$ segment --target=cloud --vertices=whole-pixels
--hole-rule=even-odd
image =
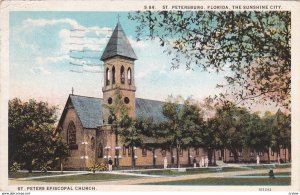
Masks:
[[[170,57],[163,53],[158,39],[152,40],[146,40],[138,41],[138,42],[130,38],[130,42],[133,48],[137,55],[139,60],[136,61],[136,72],[135,77],[138,79],[143,79],[151,76],[151,74],[158,74],[162,76],[167,76],[170,68]]]
[[[39,67],[35,67],[30,69],[29,71],[33,74],[44,75],[48,75],[52,73],[43,67],[41,66]]]
[[[75,20],[67,18],[57,19],[33,19],[29,18],[23,21],[22,29],[23,28],[42,27],[49,25],[51,26],[61,24],[67,24],[71,26],[73,28],[81,28],[82,26],[78,24],[79,23]]]
[[[102,72],[102,70],[100,66],[90,66],[84,65],[83,67],[83,71],[90,72],[99,72],[97,73]]]
[[[34,60],[36,60],[36,64],[40,66],[42,65],[46,65],[50,63],[57,63],[63,61],[68,60],[71,58],[67,55],[63,55],[59,56],[55,56],[43,57],[38,57]]]
[[[97,26],[91,26],[93,27],[85,28],[85,31],[83,32],[88,33],[94,33],[98,36],[105,35],[103,36],[107,36],[107,35],[112,33],[112,29],[107,27],[103,27],[101,28]]]
[[[61,44],[60,45],[60,52],[63,54],[68,54],[70,49],[70,30],[66,29],[63,29],[59,31],[59,36]]]
[[[149,47],[150,43],[146,41],[136,41],[134,38],[130,37],[128,39],[132,47],[136,49],[143,49],[147,47]]]
[[[87,27],[80,24],[75,20],[70,18],[52,19],[38,19],[28,18],[23,21],[21,25],[15,28],[13,32],[13,36],[17,43],[22,48],[27,50],[27,53],[33,56],[29,68],[32,73],[48,73],[43,70],[36,67],[37,66],[44,66],[61,62],[71,62],[75,59],[70,58],[71,50],[84,51],[84,52],[75,54],[75,56],[83,58],[79,64],[99,64],[99,60],[95,61],[91,61],[88,57],[93,57],[98,60],[112,32],[112,29],[108,27],[101,27],[95,26]],[[41,33],[48,32],[50,28],[52,31],[52,40],[45,40]],[[46,41],[50,47],[44,47]],[[33,64],[35,68],[30,68]],[[83,70],[83,67],[77,67],[80,68]]]
[[[62,29],[59,32],[59,37],[61,41],[60,51],[63,54],[71,55],[69,54],[72,53],[72,57],[74,55],[81,58],[87,63],[91,63],[89,59],[91,58],[99,58],[104,48],[108,41],[108,38],[111,33],[111,28],[105,27],[100,28],[95,26],[87,27],[81,26],[81,28],[76,30]]]

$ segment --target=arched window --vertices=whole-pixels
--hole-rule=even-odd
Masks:
[[[93,136],[91,139],[91,149],[94,150],[95,148],[95,138]]]
[[[98,158],[103,158],[103,147],[101,143],[98,145]]]
[[[110,83],[109,77],[110,78],[109,72],[109,68],[107,68],[106,71],[106,85],[109,85]]]
[[[115,84],[115,67],[113,65],[112,72],[112,84]]]
[[[132,80],[131,75],[131,68],[128,68],[127,73],[128,84],[131,85]]]
[[[125,82],[125,75],[124,66],[121,67],[120,77],[121,83],[124,84]]]
[[[72,120],[69,124],[67,133],[68,135],[68,140],[67,140],[69,145],[75,145],[76,143],[76,130],[75,125],[73,121]]]

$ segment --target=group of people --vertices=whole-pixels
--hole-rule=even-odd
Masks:
[[[201,158],[198,163],[199,165],[199,167],[208,167],[209,161],[208,157],[206,155],[205,157],[201,157]],[[165,157],[163,162],[164,166],[164,168],[165,170],[168,166],[168,162],[167,157]],[[193,163],[195,169],[197,166],[197,161],[195,157],[194,156]]]
[[[206,155],[205,157],[201,157],[198,164],[199,164],[199,167],[208,167],[209,161],[208,157]],[[194,156],[193,163],[195,169],[197,166],[197,161],[195,157]]]

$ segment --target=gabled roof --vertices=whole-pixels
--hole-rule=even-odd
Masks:
[[[60,120],[59,125],[60,126],[64,117],[66,113],[66,109],[69,103],[73,106],[84,128],[89,128],[93,129],[99,126],[103,125],[103,121],[102,110],[103,99],[99,98],[89,97],[74,95],[70,95],[65,109],[62,115]],[[154,122],[160,122],[165,119],[162,113],[162,106],[163,102],[153,100],[149,100],[140,98],[135,98],[135,112],[136,116],[142,116],[146,118],[152,118]]]
[[[70,95],[70,97],[71,101],[80,120],[84,128],[95,128],[103,124],[102,117],[102,99],[98,98],[88,97],[82,96]]]
[[[101,59],[102,61],[112,57],[119,56],[126,57],[135,60],[137,59],[137,57],[132,48],[129,41],[126,36],[119,22],[118,22],[106,47],[101,57]]]

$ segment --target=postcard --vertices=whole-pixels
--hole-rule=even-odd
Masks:
[[[1,190],[23,193],[38,192],[83,192],[132,190],[137,191],[215,191],[217,186],[218,191],[284,191],[295,194],[300,190],[299,117],[299,51],[299,2],[293,1],[74,1],[1,1],[1,65],[0,69],[1,125]]]

